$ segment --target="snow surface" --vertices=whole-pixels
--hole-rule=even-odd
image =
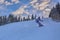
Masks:
[[[55,22],[50,19],[43,19],[45,20],[41,23],[45,26],[41,27],[38,27],[38,24],[34,21],[36,20],[31,21],[21,22],[8,24],[3,26],[0,26],[0,40],[60,40],[60,23],[59,22]]]

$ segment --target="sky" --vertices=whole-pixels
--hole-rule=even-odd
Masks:
[[[59,0],[0,0],[0,16],[3,15],[7,15],[11,14],[16,15],[21,15],[25,14],[28,15],[35,14],[40,15],[38,14],[43,13],[43,17],[44,16],[50,15],[48,14],[53,6],[58,2],[60,2]]]

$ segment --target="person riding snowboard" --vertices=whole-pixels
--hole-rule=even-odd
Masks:
[[[43,26],[43,23],[42,25],[40,21],[42,21],[40,17],[39,16],[36,20],[36,23],[38,23],[39,27]]]

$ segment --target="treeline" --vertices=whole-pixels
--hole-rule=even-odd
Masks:
[[[50,17],[55,21],[60,21],[60,3],[57,3],[55,7],[52,8],[49,16]]]
[[[3,25],[15,22],[19,22],[32,20],[36,19],[36,15],[31,14],[33,15],[30,16],[29,14],[27,17],[23,17],[23,18],[20,16],[15,16],[11,14],[8,16],[0,16],[0,26]]]

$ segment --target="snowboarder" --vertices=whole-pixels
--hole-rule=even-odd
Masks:
[[[38,23],[39,27],[43,26],[40,21],[42,21],[39,16],[36,20],[36,23]]]

